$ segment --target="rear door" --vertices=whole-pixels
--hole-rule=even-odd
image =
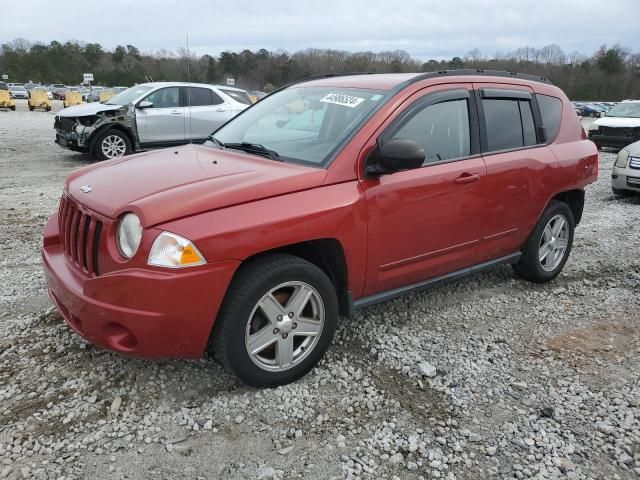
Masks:
[[[203,140],[224,123],[233,116],[229,105],[214,91],[210,88],[202,87],[183,87],[185,94],[185,101],[187,108],[187,139],[196,140]]]
[[[540,115],[535,95],[529,87],[517,85],[497,84],[475,84],[480,124],[481,147],[487,170],[483,189],[484,207],[482,211],[482,241],[478,250],[480,260],[485,261],[511,254],[521,249],[537,221],[538,216],[548,198],[548,192],[554,183],[553,178],[557,165],[557,160],[544,142]]]
[[[186,111],[181,100],[180,87],[175,86],[161,88],[152,92],[141,100],[151,102],[152,106],[144,109],[136,108],[136,120],[140,143],[147,146],[176,144],[185,143],[186,117]]]
[[[376,139],[379,145],[394,138],[412,139],[425,148],[426,160],[421,168],[364,178],[361,182],[367,203],[368,221],[368,270],[365,296],[401,287],[460,269],[475,263],[475,249],[479,241],[482,204],[481,191],[485,175],[485,165],[479,153],[477,116],[471,84],[451,84],[427,89],[408,101],[382,126],[383,130]]]

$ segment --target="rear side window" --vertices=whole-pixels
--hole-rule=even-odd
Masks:
[[[530,101],[524,100],[499,98],[501,99],[482,99],[486,126],[488,151],[495,151],[511,149],[534,145],[537,143],[535,127]]]
[[[547,141],[552,142],[556,137],[558,133],[560,125],[562,108],[562,104],[561,100],[555,97],[540,94],[536,94],[536,96],[542,119],[542,123],[546,130]]]
[[[466,157],[470,155],[470,136],[468,103],[466,99],[460,99],[430,105],[421,110],[412,117],[393,135],[392,139],[409,139],[414,141],[424,148],[426,157],[425,164],[437,162],[444,160]]]
[[[217,105],[223,103],[223,100],[216,93],[211,90],[207,88],[189,87],[187,90],[189,96],[186,102],[187,106],[197,107],[198,106],[204,106]]]
[[[224,93],[240,103],[248,105],[252,105],[252,101],[246,91],[239,91],[224,89],[219,89]]]

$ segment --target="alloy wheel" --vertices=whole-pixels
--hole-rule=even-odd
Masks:
[[[544,229],[540,241],[538,256],[542,269],[548,272],[552,271],[558,267],[564,258],[567,249],[569,238],[569,226],[566,218],[563,214],[558,214],[551,218]]]
[[[101,150],[104,156],[109,159],[112,158],[124,156],[126,152],[126,144],[124,139],[118,135],[113,134],[105,137],[101,144]]]

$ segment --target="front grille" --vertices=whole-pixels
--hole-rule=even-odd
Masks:
[[[99,275],[99,245],[104,223],[83,209],[68,197],[62,196],[59,213],[60,236],[62,248],[67,258],[86,273],[90,275]]]
[[[627,137],[632,138],[640,133],[640,129],[631,127],[610,127],[602,126],[598,128],[598,133],[602,135],[608,136]]]
[[[627,184],[632,187],[636,188],[640,188],[640,178],[638,177],[632,177],[628,176],[627,179]]]
[[[630,157],[629,166],[630,168],[635,169],[640,169],[640,158],[638,157]]]
[[[54,128],[68,133],[72,133],[75,122],[74,118],[56,116],[54,123]]]

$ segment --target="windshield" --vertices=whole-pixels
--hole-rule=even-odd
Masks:
[[[20,86],[13,86],[12,85],[11,90],[18,91],[26,91],[26,89],[24,87]]]
[[[640,118],[640,103],[633,102],[624,102],[616,105],[609,110],[606,116],[609,117],[636,118]]]
[[[154,87],[146,86],[134,86],[116,95],[109,100],[104,103],[111,105],[126,105],[136,100],[145,93],[151,90]]]
[[[343,142],[362,125],[369,115],[385,98],[384,92],[360,89],[328,87],[292,87],[268,96],[215,132],[215,140],[223,144],[239,145],[245,143],[258,145],[277,153],[279,160],[324,167],[329,161],[332,154],[339,149]],[[215,142],[208,142],[212,147]]]

